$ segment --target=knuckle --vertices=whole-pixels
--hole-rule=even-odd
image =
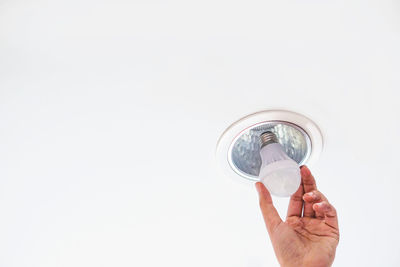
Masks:
[[[333,211],[336,215],[336,211],[337,212],[335,207],[331,205],[332,212]]]
[[[292,195],[291,199],[294,201],[303,201],[302,196],[298,195]]]
[[[326,201],[321,202],[323,203],[323,208],[325,213],[331,213],[335,212],[335,210],[331,204]]]
[[[318,190],[314,190],[313,192],[317,199],[315,200],[325,202],[329,204],[329,203],[326,197],[325,197],[323,193],[322,193]]]
[[[337,212],[334,206],[332,205],[330,205],[330,212],[332,215],[336,215],[337,213]]]

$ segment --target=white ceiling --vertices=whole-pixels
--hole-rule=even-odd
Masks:
[[[398,190],[400,183],[398,171],[400,95],[400,3],[395,1],[313,1],[153,1],[87,0],[35,1],[1,0],[0,5],[0,249],[0,266],[52,266],[206,266],[253,267],[278,266],[260,215],[255,189],[221,176],[215,164],[214,151],[217,140],[225,128],[238,119],[252,112],[273,108],[283,108],[303,113],[318,123],[326,139],[325,148],[319,162],[312,168],[320,188],[336,206],[340,216],[341,238],[335,266],[400,266],[398,223],[400,219]],[[274,199],[281,214],[285,213],[287,199]]]

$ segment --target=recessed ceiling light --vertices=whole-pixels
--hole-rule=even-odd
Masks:
[[[261,147],[260,137],[262,133],[269,132],[273,133],[283,148],[285,153],[293,160],[300,165],[311,164],[319,157],[323,147],[323,138],[321,132],[316,124],[308,118],[300,114],[293,112],[281,110],[268,110],[249,115],[235,122],[224,131],[217,144],[216,153],[217,160],[222,170],[227,176],[241,180],[248,181],[258,181],[261,165],[260,151]]]

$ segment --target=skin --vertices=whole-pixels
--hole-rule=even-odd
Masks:
[[[292,195],[289,204],[286,221],[283,222],[273,204],[270,194],[265,186],[259,182],[256,183],[256,188],[258,192],[260,206],[269,235],[277,258],[282,267],[324,267],[332,265],[339,240],[339,231],[337,215],[335,208],[330,204],[325,196],[317,190],[316,182],[310,171],[306,166],[301,166],[302,183],[297,192]]]

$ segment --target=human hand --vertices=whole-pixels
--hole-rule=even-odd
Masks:
[[[322,267],[331,266],[335,256],[336,249],[339,239],[339,232],[337,216],[335,208],[330,204],[324,195],[317,190],[315,180],[310,171],[306,166],[302,166],[301,169],[302,182],[297,192],[292,195],[289,204],[286,221],[283,222],[273,204],[270,194],[265,186],[260,182],[255,183],[259,196],[260,206],[269,235],[276,255],[279,262],[282,267]]]

